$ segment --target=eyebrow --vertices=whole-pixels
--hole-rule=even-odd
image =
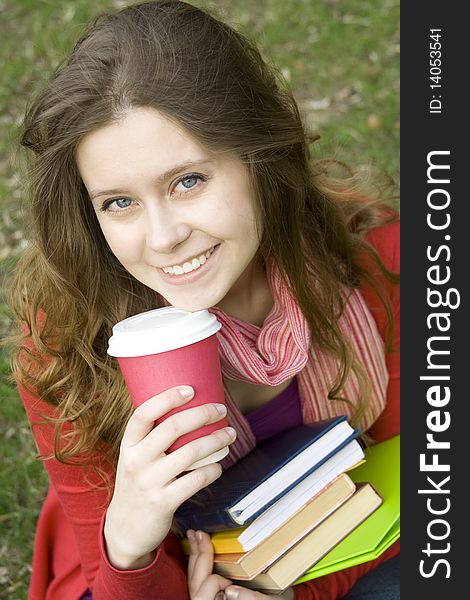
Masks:
[[[176,165],[158,176],[155,180],[155,185],[160,185],[169,179],[173,177],[182,171],[203,165],[213,163],[213,159],[205,158],[194,161],[187,161]],[[96,198],[104,195],[125,194],[129,194],[130,192],[124,189],[120,189],[114,188],[115,189],[99,190],[91,190],[89,195],[92,200]]]

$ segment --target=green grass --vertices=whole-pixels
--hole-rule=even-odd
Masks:
[[[2,406],[0,417],[0,428],[1,434],[0,457],[2,467],[0,478],[0,528],[1,532],[0,557],[0,597],[15,599],[26,598],[26,586],[29,579],[31,568],[30,564],[33,534],[39,510],[43,501],[47,480],[43,467],[36,459],[35,446],[26,420],[20,407],[16,391],[4,381],[8,372],[7,357],[3,351],[0,355],[0,395]]]
[[[399,4],[398,0],[252,0],[193,1],[195,5],[216,8],[221,15],[258,41],[265,57],[274,61],[289,81],[309,128],[322,136],[313,146],[315,156],[334,156],[356,166],[371,164],[386,171],[397,180],[399,176]],[[72,45],[88,21],[102,10],[125,4],[114,0],[0,0],[0,175],[0,337],[8,331],[10,315],[4,303],[4,285],[24,244],[25,224],[22,212],[23,183],[16,155],[18,128],[28,98],[42,83]],[[35,525],[47,484],[42,465],[35,460],[35,448],[18,394],[8,381],[8,357],[4,349],[0,353],[0,536],[0,598],[26,600]]]

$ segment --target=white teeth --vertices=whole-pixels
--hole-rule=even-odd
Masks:
[[[178,265],[167,267],[161,268],[164,272],[172,274],[179,275],[190,272],[197,269],[206,262],[206,261],[214,251],[215,247],[211,247],[206,253],[192,259],[191,262],[186,262],[182,265]]]

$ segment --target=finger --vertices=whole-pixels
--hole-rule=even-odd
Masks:
[[[142,442],[142,450],[150,459],[160,455],[164,452],[180,437],[204,426],[218,421],[222,419],[226,416],[226,408],[224,404],[211,403],[199,406],[185,409],[168,417],[153,429]]]
[[[190,528],[186,533],[187,538],[189,543],[189,554],[187,567],[188,585],[192,590],[194,579],[195,574],[197,571],[197,561],[199,557],[198,543],[196,537],[196,532]]]
[[[225,595],[222,590],[224,590],[227,586],[231,584],[231,581],[224,578],[218,575],[213,574],[208,577],[201,586],[199,590],[198,597],[206,599],[219,598],[224,599]]]
[[[151,398],[135,409],[126,427],[121,444],[124,447],[130,447],[135,445],[141,441],[153,429],[155,421],[174,409],[188,402],[194,395],[194,390],[189,386],[179,386],[165,391]]]
[[[240,586],[232,585],[228,585],[224,591],[226,600],[266,600],[273,597]]]
[[[199,535],[194,530],[190,529],[185,533],[189,542],[190,552],[188,559],[188,565],[187,569],[188,577],[188,582],[191,590],[196,591],[198,590],[203,582],[212,572],[212,565],[210,566],[210,570],[207,570],[207,562],[201,553],[199,546]]]
[[[199,531],[188,530],[187,535],[190,545],[190,553],[188,563],[188,575],[191,579],[191,585],[198,591],[208,576],[212,574],[213,568],[213,550],[209,535],[205,532]]]
[[[188,472],[172,482],[167,487],[167,496],[171,502],[170,508],[174,511],[185,501],[202,489],[208,486],[222,474],[222,469],[219,463],[212,463]]]
[[[191,441],[164,457],[165,468],[155,473],[156,478],[155,483],[167,483],[183,473],[188,471],[190,466],[196,462],[206,458],[212,454],[228,446],[234,442],[236,438],[236,431],[231,427],[224,427],[210,434],[196,440]],[[160,481],[163,475],[165,478],[164,482]]]
[[[217,597],[218,593],[226,587],[231,584],[231,581],[221,576],[212,573],[213,567],[213,550],[209,535],[201,531],[195,532],[192,530],[188,530],[187,535],[190,545],[190,554],[188,564],[188,586],[191,593],[191,597],[196,594],[198,598],[211,599]]]

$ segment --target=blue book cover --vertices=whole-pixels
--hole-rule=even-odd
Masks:
[[[286,478],[284,489],[277,489],[271,494],[267,493],[262,506],[245,521],[235,520],[229,510],[303,451],[317,442],[328,432],[341,425],[347,419],[345,415],[313,423],[301,425],[285,431],[262,442],[250,453],[224,472],[221,477],[180,506],[175,514],[176,522],[182,535],[190,528],[203,530],[209,533],[241,526],[251,522],[282,496],[339,450],[358,436],[360,432],[347,424],[346,437],[323,454],[315,455],[313,460],[303,466],[303,472],[293,479]]]

